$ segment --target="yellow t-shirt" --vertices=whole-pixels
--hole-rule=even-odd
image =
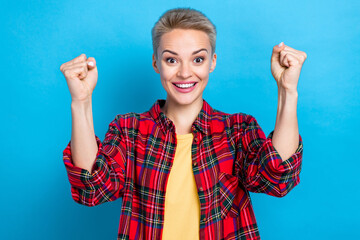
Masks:
[[[165,200],[165,212],[162,239],[169,240],[199,239],[200,213],[200,203],[197,189],[192,167],[191,148],[193,137],[192,133],[189,134],[177,135],[177,145],[173,163],[168,180],[166,189]]]

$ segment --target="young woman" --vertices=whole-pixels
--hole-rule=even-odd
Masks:
[[[188,8],[171,9],[163,14],[152,29],[153,45],[153,68],[160,76],[161,82],[167,94],[166,100],[158,100],[146,113],[117,115],[110,124],[103,143],[94,133],[91,96],[97,81],[96,60],[83,54],[59,67],[64,74],[72,97],[72,138],[64,151],[63,158],[71,186],[72,197],[77,202],[88,206],[92,206],[122,198],[122,209],[119,226],[118,239],[260,239],[259,233],[250,198],[249,191],[260,192],[283,198],[299,182],[302,154],[302,142],[298,130],[296,111],[297,105],[297,85],[302,65],[306,58],[306,54],[282,44],[274,46],[271,61],[271,70],[278,86],[278,111],[274,130],[267,138],[253,116],[241,113],[229,114],[213,109],[202,97],[211,72],[215,69],[217,56],[215,52],[216,28],[205,15],[198,11]]]

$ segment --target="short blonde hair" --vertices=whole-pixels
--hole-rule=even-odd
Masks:
[[[187,29],[200,30],[204,32],[208,35],[210,43],[212,49],[212,55],[215,51],[216,41],[216,28],[214,24],[201,12],[197,10],[190,8],[175,8],[167,11],[163,14],[155,24],[151,31],[152,37],[153,50],[156,58],[157,58],[157,50],[160,44],[160,40],[163,34],[167,33],[175,29]]]

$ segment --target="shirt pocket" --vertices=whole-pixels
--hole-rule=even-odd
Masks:
[[[240,211],[248,205],[250,201],[249,194],[245,189],[237,177],[231,174],[223,172],[220,172],[218,177],[219,189],[219,203],[220,207],[221,219],[225,218],[230,217],[234,218],[239,216]]]

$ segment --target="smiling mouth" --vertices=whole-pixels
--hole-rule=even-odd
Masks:
[[[191,83],[177,84],[173,83],[176,87],[184,89],[190,88],[196,85],[198,83]]]

